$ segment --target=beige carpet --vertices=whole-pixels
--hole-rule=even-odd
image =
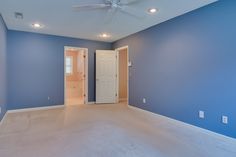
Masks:
[[[236,144],[235,140],[224,138],[213,135],[209,135],[197,129],[180,124],[168,119],[128,107],[123,104],[109,104],[105,105],[84,105],[40,111],[36,111],[17,113],[9,113],[0,128],[0,157],[236,157]]]

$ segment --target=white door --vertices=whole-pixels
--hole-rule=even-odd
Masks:
[[[116,103],[117,101],[117,55],[116,51],[108,50],[97,50],[96,53],[96,103]]]

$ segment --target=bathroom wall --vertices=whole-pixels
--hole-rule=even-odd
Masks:
[[[73,73],[66,76],[66,97],[69,98],[82,98],[84,94],[84,82],[85,84],[84,75],[84,58],[84,54],[83,50],[79,50],[81,51],[67,51],[65,55],[73,58]]]

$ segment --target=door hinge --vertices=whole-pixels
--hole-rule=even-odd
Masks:
[[[117,97],[118,95],[116,92],[115,96]]]
[[[86,97],[86,94],[84,94],[84,97]]]

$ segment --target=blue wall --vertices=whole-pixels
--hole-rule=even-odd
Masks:
[[[89,85],[88,89],[89,93],[89,101],[94,101],[94,53],[96,49],[111,49],[111,44],[109,43],[100,42],[55,36],[50,35],[46,35],[16,31],[12,31],[8,30],[8,60],[8,109],[14,109],[34,107],[55,105],[59,105],[64,104],[64,46],[75,46],[79,47],[88,48],[89,52]],[[51,100],[47,100],[48,96],[50,96]]]
[[[7,68],[6,62],[7,56],[7,29],[5,24],[3,20],[1,14],[0,17],[0,105],[2,112],[0,114],[0,122],[6,112],[7,98],[7,72],[6,68]]]
[[[130,59],[133,63],[133,67],[130,68],[130,104],[141,108],[185,122],[229,136],[236,138],[236,43],[236,0],[225,0],[220,1],[179,17],[173,19],[113,43],[113,48],[129,45],[130,51]],[[225,125],[221,123],[221,115],[225,115],[229,117],[229,124]],[[199,109],[205,111],[206,117],[204,120],[198,118],[198,113]],[[147,100],[147,104],[141,103],[144,96]]]

